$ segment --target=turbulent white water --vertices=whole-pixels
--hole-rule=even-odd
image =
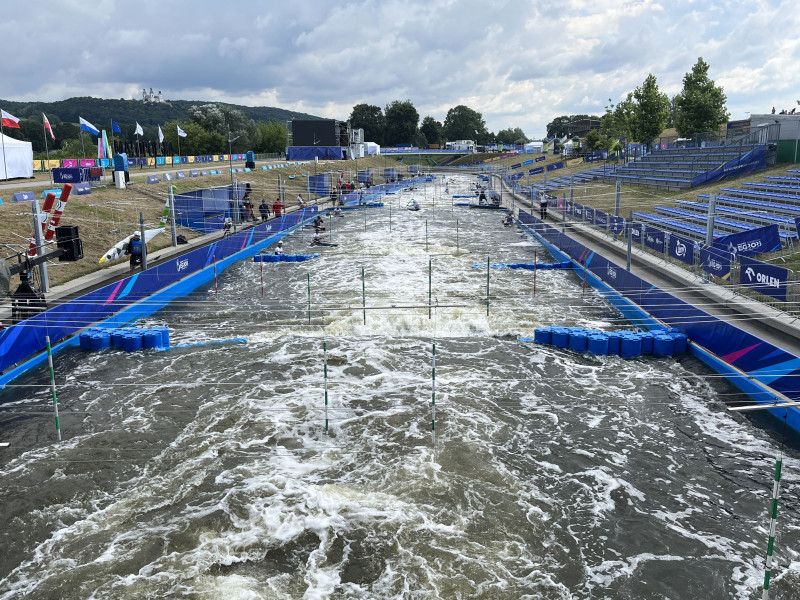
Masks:
[[[299,230],[285,239],[287,253],[321,252],[319,259],[298,263],[239,263],[220,275],[218,295],[213,285],[165,308],[144,324],[168,324],[174,345],[245,337],[247,342],[190,346],[165,352],[71,351],[56,356],[64,442],[55,443],[44,369],[31,374],[1,395],[2,438],[13,443],[1,466],[0,598],[160,598],[237,599],[274,598],[747,599],[761,596],[774,461],[781,439],[757,422],[724,411],[734,392],[692,359],[591,357],[517,341],[542,325],[563,324],[605,329],[630,328],[619,315],[568,271],[537,271],[535,297],[533,271],[490,269],[488,317],[486,264],[554,260],[516,228],[502,228],[500,212],[451,208],[451,195],[469,193],[470,178],[462,177],[387,197],[388,206],[326,219],[331,247],[309,248],[310,229]],[[800,598],[800,519],[797,502],[800,454],[790,445],[784,467],[771,598]],[[432,430],[433,346],[435,350],[435,436]],[[413,196],[424,208],[416,214],[402,209]]]

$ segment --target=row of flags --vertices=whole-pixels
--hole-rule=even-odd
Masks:
[[[19,121],[20,119],[1,109],[0,114],[2,117],[2,127],[6,128],[20,128]],[[83,118],[79,117],[80,130],[84,131],[96,136],[100,136],[100,130]],[[43,113],[43,124],[46,131],[50,134],[51,138],[55,141],[55,136],[51,126],[45,114]],[[112,118],[111,122],[112,128],[112,133],[116,133],[123,134],[120,127]],[[143,135],[143,127],[136,121],[135,135]],[[181,129],[177,124],[177,133],[179,137],[187,137],[187,133]],[[159,143],[163,142],[164,138],[160,125],[158,125],[158,129]],[[105,138],[105,130],[102,137]]]

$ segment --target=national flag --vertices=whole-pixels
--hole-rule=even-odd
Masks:
[[[159,143],[162,143],[164,139],[164,136],[162,131],[160,127],[160,125],[158,125],[158,133]]]
[[[112,133],[122,133],[120,126],[112,119],[111,121],[112,127]]]
[[[177,133],[179,137],[186,137],[187,135],[188,134],[179,127],[181,126],[176,125],[177,127]]]
[[[139,125],[137,121],[136,124],[135,135],[143,135],[143,130],[140,124]]]
[[[46,130],[50,134],[53,141],[56,139],[53,131],[49,122],[49,121],[44,113],[43,114],[43,120],[44,126]]]
[[[2,126],[10,128],[20,128],[19,122],[19,118],[15,117],[3,110],[0,110],[0,114],[2,118]]]
[[[94,126],[90,123],[81,117],[79,119],[80,127],[81,131],[85,131],[90,133],[94,135],[99,135],[99,130]]]

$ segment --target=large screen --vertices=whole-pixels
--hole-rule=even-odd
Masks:
[[[293,146],[340,146],[336,133],[336,120],[292,120]]]

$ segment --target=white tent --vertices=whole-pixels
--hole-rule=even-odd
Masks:
[[[372,142],[365,142],[364,147],[365,155],[367,156],[380,154],[380,145]]]
[[[25,177],[29,178],[33,177],[33,156],[31,143],[12,138],[1,133],[2,139],[2,144],[0,147],[0,180]]]

